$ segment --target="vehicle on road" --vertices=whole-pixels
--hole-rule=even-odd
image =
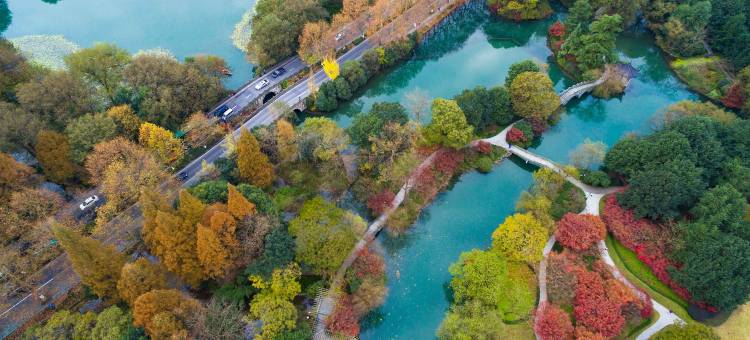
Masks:
[[[336,34],[335,39],[336,41],[340,41],[344,36],[344,32],[338,32],[340,33]]]
[[[99,200],[98,196],[94,195],[87,197],[79,206],[80,210],[83,211],[92,206]]]
[[[271,82],[267,79],[263,79],[257,84],[253,87],[257,90],[260,90],[268,85]]]
[[[286,69],[282,67],[279,67],[271,73],[271,76],[274,78],[276,78],[280,76],[286,72]]]
[[[216,117],[223,116],[228,110],[232,110],[227,106],[229,105],[223,104],[225,105],[221,105],[220,107],[213,111],[212,115]]]
[[[182,182],[186,181],[189,177],[189,175],[185,172],[181,172],[177,174],[176,177],[177,180]]]

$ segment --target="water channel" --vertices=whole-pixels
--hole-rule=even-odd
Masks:
[[[466,173],[428,207],[407,235],[393,238],[382,232],[379,241],[386,253],[389,295],[384,305],[363,322],[362,339],[432,339],[450,303],[448,266],[457,260],[461,252],[490,246],[490,234],[514,209],[515,203],[521,192],[530,186],[533,168],[513,158],[498,164],[490,174]],[[502,84],[511,64],[529,58],[548,63],[550,75],[558,91],[573,84],[548,58],[551,53],[546,45],[546,30],[554,18],[541,22],[517,24],[495,19],[480,10],[461,14],[460,20],[445,25],[408,61],[375,81],[355,100],[340,109],[335,117],[341,125],[348,126],[354,113],[369,109],[373,103],[381,101],[398,101],[405,104],[404,95],[416,87],[426,91],[430,97],[452,97],[464,89],[479,85],[490,86]],[[588,97],[571,102],[559,122],[533,147],[533,151],[556,161],[566,162],[570,151],[587,138],[601,141],[610,146],[627,133],[647,133],[652,125],[651,117],[660,109],[680,100],[698,98],[673,76],[648,33],[640,31],[623,34],[617,45],[621,60],[634,66],[639,72],[622,97],[606,100]]]
[[[426,209],[411,231],[404,236],[393,238],[384,233],[378,238],[386,254],[389,295],[385,304],[363,323],[362,339],[432,339],[449,305],[448,266],[458,259],[460,252],[489,246],[491,233],[502,220],[514,211],[515,200],[531,183],[532,168],[517,160],[505,160],[486,175],[473,172],[465,174]],[[251,66],[244,58],[244,54],[233,46],[229,36],[235,24],[252,4],[252,0],[224,0],[220,2],[197,0],[64,0],[51,4],[38,0],[8,0],[14,21],[4,35],[10,38],[31,34],[61,34],[84,48],[98,41],[112,42],[132,52],[159,47],[169,49],[179,58],[202,53],[218,55],[226,59],[234,73],[226,85],[236,88],[250,78]],[[424,46],[420,47],[413,58],[372,82],[359,98],[339,109],[334,118],[343,126],[349,125],[353,114],[368,109],[375,101],[404,101],[405,94],[416,88],[426,91],[430,97],[452,97],[468,87],[501,85],[512,63],[531,58],[549,64],[549,72],[557,90],[562,90],[573,83],[549,60],[550,52],[546,45],[546,29],[554,18],[538,22],[518,24],[492,18],[484,11],[466,11],[437,30]],[[643,133],[649,130],[653,113],[673,102],[698,97],[686,89],[670,72],[647,32],[631,32],[622,35],[617,44],[621,60],[632,64],[639,72],[622,97],[608,100],[597,99],[590,96],[571,102],[560,120],[533,149],[538,153],[559,162],[565,162],[570,151],[587,138],[611,145],[629,132]]]
[[[113,43],[133,53],[143,50],[162,48],[169,50],[180,60],[199,54],[212,54],[225,58],[234,75],[226,80],[226,86],[234,90],[252,78],[252,66],[245,58],[245,54],[234,46],[230,37],[235,25],[246,11],[252,7],[256,0],[225,0],[217,1],[195,0],[48,0],[8,0],[8,6],[12,14],[12,21],[4,35],[7,39],[28,35],[61,35],[83,48],[92,46],[96,42]]]

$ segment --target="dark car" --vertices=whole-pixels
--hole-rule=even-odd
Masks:
[[[181,172],[176,175],[177,180],[182,182],[187,180],[189,177],[187,173],[185,172]]]
[[[226,104],[221,106],[220,107],[213,111],[212,115],[216,117],[218,117],[220,116],[230,108]]]
[[[286,69],[282,67],[279,67],[271,73],[271,76],[274,78],[276,78],[280,76],[286,72]]]

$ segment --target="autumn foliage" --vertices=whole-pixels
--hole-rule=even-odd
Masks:
[[[646,219],[637,219],[631,210],[627,210],[620,206],[615,195],[610,195],[606,199],[602,218],[608,230],[627,248],[636,253],[640,260],[650,267],[659,280],[665,283],[684,299],[690,300],[690,293],[671,279],[668,268],[677,266],[667,256],[667,251],[670,247],[670,240],[672,236],[669,231]]]
[[[577,251],[580,251],[588,249],[597,242],[603,239],[606,234],[606,228],[604,224],[598,216],[586,214],[578,214],[568,213],[561,218],[557,223],[557,229],[555,233],[556,239],[564,246]]]
[[[558,21],[551,25],[550,27],[548,31],[548,32],[551,37],[560,38],[564,36],[565,34],[566,28],[565,26],[562,22]]]
[[[529,141],[529,137],[525,136],[523,132],[517,128],[513,127],[508,132],[506,136],[507,140],[508,143],[513,144],[523,144]]]
[[[569,340],[573,338],[574,330],[572,323],[568,314],[557,306],[546,302],[543,302],[535,312],[534,319],[534,330],[541,340]]]
[[[117,283],[117,287],[120,297],[132,307],[139,296],[152,290],[161,289],[166,289],[166,276],[164,271],[156,264],[150,262],[144,258],[138,258],[135,262],[126,264],[122,268],[120,278]]]
[[[350,337],[357,337],[360,331],[358,316],[352,305],[351,297],[348,295],[343,295],[338,301],[332,314],[327,318],[326,323],[327,328],[332,332],[341,334]]]
[[[740,83],[734,83],[728,90],[724,96],[721,101],[724,105],[730,108],[737,109],[742,108],[743,105],[746,99],[743,87]]]
[[[245,129],[242,129],[240,137],[237,143],[237,166],[241,178],[246,181],[258,187],[265,188],[271,185],[274,179],[274,170],[267,156],[261,152],[260,146],[256,138],[249,132]]]
[[[370,197],[367,202],[368,207],[374,214],[379,215],[386,211],[390,207],[395,195],[391,190],[386,189]]]
[[[492,149],[492,145],[490,143],[483,141],[479,141],[474,145],[474,149],[478,152],[482,154],[487,154],[491,153]]]
[[[188,338],[188,332],[186,327],[186,323],[200,308],[199,302],[191,298],[176,290],[154,290],[140,296],[134,303],[133,312],[133,325],[145,328],[147,334],[153,339],[172,339]]]
[[[620,311],[620,304],[607,297],[603,279],[597,273],[580,270],[577,275],[578,282],[574,304],[574,313],[577,323],[584,326],[593,331],[600,333],[606,337],[614,337],[620,333],[625,323],[625,320]]]

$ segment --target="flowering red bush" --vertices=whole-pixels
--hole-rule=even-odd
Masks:
[[[396,195],[390,190],[387,189],[379,193],[370,197],[367,202],[368,207],[374,214],[379,215],[386,211],[387,209],[391,207],[392,202]]]
[[[562,339],[564,340],[573,338],[574,329],[571,321],[567,313],[554,304],[550,304],[545,302],[535,311],[534,328],[535,333],[543,340],[555,340]]]
[[[686,300],[690,300],[690,293],[671,279],[667,268],[679,266],[667,257],[666,250],[670,248],[671,240],[674,236],[667,228],[663,228],[646,219],[636,219],[632,212],[621,207],[618,202],[616,196],[612,195],[606,199],[602,218],[608,230],[627,248],[636,253],[639,259],[651,268],[657,278],[669,286],[680,296]]]
[[[621,315],[620,304],[606,297],[604,282],[601,277],[596,273],[582,270],[578,272],[578,284],[576,288],[576,294],[574,302],[574,313],[577,323],[584,326],[590,330],[597,332],[606,337],[614,337],[620,333],[625,323],[625,318]]]
[[[731,108],[737,109],[741,108],[746,100],[743,88],[739,82],[735,82],[729,89],[721,100],[724,105]]]
[[[385,264],[383,258],[379,254],[371,252],[368,248],[363,248],[352,265],[352,269],[357,277],[361,279],[369,276],[371,277],[375,276],[375,277],[384,275],[385,271]]]
[[[334,333],[338,333],[350,337],[357,337],[360,331],[358,316],[355,312],[352,306],[350,295],[343,295],[338,301],[333,313],[326,318],[326,325],[329,330]]]
[[[480,153],[483,154],[487,154],[491,153],[492,149],[492,145],[490,143],[483,141],[478,141],[474,146],[475,150]]]
[[[452,176],[456,170],[463,159],[463,154],[459,151],[443,149],[437,153],[433,163],[436,170],[438,170],[441,174],[445,175]]]
[[[551,37],[558,38],[564,36],[566,29],[565,25],[562,22],[558,21],[551,25],[550,27],[548,31],[548,32]]]
[[[508,131],[508,132],[506,136],[507,142],[513,144],[524,143],[528,141],[529,139],[522,131],[514,127]]]
[[[606,228],[604,224],[598,216],[586,214],[582,214],[566,213],[557,224],[557,228],[555,235],[558,241],[564,246],[577,251],[589,249],[592,245],[604,238],[606,234]]]

